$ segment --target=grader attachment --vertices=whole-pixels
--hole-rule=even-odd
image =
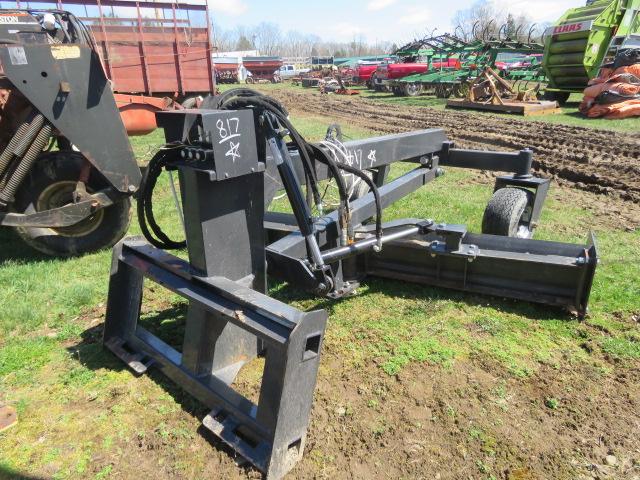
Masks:
[[[584,316],[599,255],[593,239],[584,246],[532,240],[550,181],[531,176],[532,152],[484,152],[456,149],[442,130],[434,129],[342,143],[339,128],[331,128],[325,142],[308,143],[288,120],[288,113],[279,102],[244,88],[205,100],[203,109],[157,114],[169,144],[152,160],[140,193],[140,225],[146,239],[127,239],[114,250],[104,338],[105,345],[140,375],[153,365],[212,410],[204,421],[204,426],[269,478],[282,478],[303,455],[327,317],[324,311],[303,312],[267,296],[266,279],[269,275],[318,295],[336,299],[354,294],[369,275],[558,306]],[[407,219],[383,223],[383,211],[393,203],[442,176],[447,166],[513,173],[497,178],[495,194],[485,214],[484,234],[471,234],[464,226],[441,223],[428,219]],[[189,301],[181,353],[139,325],[144,279],[152,280]],[[179,171],[189,261],[167,254],[166,250],[186,245],[168,237],[154,220],[151,200],[156,180],[163,170]],[[266,357],[258,403],[251,402],[237,391],[234,381],[241,368],[258,356]],[[330,180],[338,183],[340,205],[332,211],[325,208],[318,184]],[[283,189],[290,205],[289,213],[269,211],[275,194]],[[414,165],[407,173],[389,181],[389,167],[398,161]],[[499,199],[506,191],[525,201],[506,210]],[[347,184],[343,172],[361,180],[366,188]]]

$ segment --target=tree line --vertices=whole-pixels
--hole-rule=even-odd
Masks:
[[[213,23],[213,37],[214,45],[219,52],[257,50],[263,55],[270,56],[296,57],[327,56],[344,57],[389,54],[398,48],[391,42],[379,42],[375,44],[367,42],[363,35],[356,35],[350,42],[340,42],[324,40],[320,36],[296,31],[283,32],[278,25],[268,22],[263,22],[254,26],[239,26],[233,29],[225,29]]]
[[[295,57],[325,56],[344,57],[393,54],[398,48],[398,44],[388,41],[369,43],[363,35],[357,35],[349,42],[328,41],[316,35],[295,31],[283,32],[277,24],[264,22],[254,26],[239,26],[233,29],[226,29],[213,22],[213,37],[214,45],[219,52],[257,50],[263,55],[272,56]],[[483,40],[508,37],[513,39],[539,41],[546,25],[534,25],[530,18],[525,15],[498,9],[493,2],[486,0],[479,0],[470,7],[459,11],[453,16],[451,33],[466,41]],[[422,38],[444,33],[425,27],[424,31],[416,34],[414,39],[406,39],[407,44]]]

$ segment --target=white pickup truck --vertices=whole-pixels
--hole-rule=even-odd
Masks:
[[[308,68],[304,69],[300,69],[293,65],[283,65],[279,70],[279,75],[282,79],[286,79],[296,77],[301,75],[310,71]]]

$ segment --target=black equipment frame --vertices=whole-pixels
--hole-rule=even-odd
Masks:
[[[269,273],[311,291],[328,294],[334,298],[351,294],[365,275],[379,276],[564,307],[582,317],[586,315],[590,290],[598,259],[595,239],[592,234],[584,246],[468,233],[465,226],[441,224],[428,220],[406,220],[385,225],[382,252],[375,252],[376,245],[371,227],[359,227],[357,240],[348,246],[339,246],[339,219],[336,211],[316,221],[316,236],[324,265],[331,265],[322,279],[309,260],[307,243],[297,228],[296,214],[268,213],[266,217],[267,238],[271,241],[267,248]],[[434,129],[343,143],[347,151],[351,152],[359,167],[374,172],[383,209],[444,174],[444,166],[501,172],[510,171],[513,175],[503,175],[496,178],[494,190],[512,186],[531,190],[531,213],[526,226],[533,232],[537,226],[550,184],[550,180],[534,177],[531,173],[533,154],[529,148],[516,153],[455,149],[442,130]],[[361,225],[375,214],[374,195],[369,194],[350,204],[351,218],[354,225]],[[418,167],[386,184],[388,165],[398,161],[415,163]],[[329,173],[321,169],[318,178],[327,178]]]
[[[550,181],[531,176],[532,152],[484,152],[456,149],[440,128],[343,143],[347,164],[371,172],[378,189],[350,202],[349,233],[345,243],[344,220],[337,211],[315,217],[303,190],[306,176],[299,153],[284,142],[289,133],[266,113],[257,118],[248,110],[189,110],[157,114],[170,147],[161,152],[167,168],[179,171],[189,261],[181,260],[136,238],[123,241],[114,251],[104,338],[105,345],[139,374],[153,364],[212,410],[203,425],[270,478],[282,478],[302,456],[327,316],[326,311],[302,312],[266,296],[266,274],[318,294],[336,298],[352,294],[365,276],[370,275],[565,307],[584,317],[599,255],[593,238],[581,245],[468,233],[465,226],[439,223],[429,219],[405,219],[384,224],[382,232],[368,221],[376,214],[376,202],[383,209],[443,175],[446,166],[513,173],[496,178],[495,189],[513,186],[531,191],[530,230],[536,229]],[[145,277],[187,298],[189,305],[181,354],[138,324]],[[249,401],[231,387],[241,367],[261,353],[267,356],[258,405]],[[291,213],[268,212],[274,193],[284,188],[291,205]],[[416,168],[388,182],[391,164],[398,162],[412,163]],[[331,179],[329,167],[315,165],[317,180]],[[327,144],[314,145],[330,156]]]

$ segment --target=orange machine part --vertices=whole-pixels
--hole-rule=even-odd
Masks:
[[[155,113],[159,111],[180,109],[182,108],[178,103],[167,97],[161,98],[121,94],[115,94],[116,103],[128,135],[135,136],[147,135],[157,129],[157,126]]]

